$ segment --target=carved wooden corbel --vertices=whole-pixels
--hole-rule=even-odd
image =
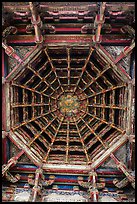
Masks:
[[[18,160],[24,152],[23,150],[21,151],[17,154],[17,155],[13,157],[8,160],[7,164],[3,164],[2,169],[2,176],[6,175],[5,174],[11,166],[16,165],[16,164],[18,161]]]
[[[41,181],[39,182],[43,185],[41,186],[48,186],[53,184],[55,180],[55,176],[54,175],[50,175],[49,178],[49,180],[45,180],[43,173],[41,176]],[[34,174],[29,174],[28,177],[28,184],[32,186],[36,185],[35,184]]]
[[[53,184],[55,180],[55,176],[54,175],[50,175],[49,178],[49,180],[44,180],[46,179],[42,180],[42,186],[48,186]]]
[[[6,39],[11,33],[14,34],[17,32],[17,28],[13,26],[10,26],[8,27],[3,31],[2,36],[2,46],[5,50],[5,53],[9,56],[11,56],[19,62],[22,62],[22,60],[17,54],[13,48],[13,47],[7,45]]]
[[[115,183],[113,184],[122,188],[128,184],[129,181],[134,189],[135,187],[135,178],[132,174],[131,176],[131,173],[127,167],[121,162],[112,154],[111,153],[111,157],[115,162],[116,164],[118,169],[124,173],[127,179],[123,179],[123,180],[119,182],[118,180],[114,179],[113,183]],[[127,181],[128,179],[128,183]]]
[[[128,179],[125,177],[123,180],[119,181],[119,180],[115,178],[113,181],[113,184],[118,188],[122,188],[128,185],[129,183]]]
[[[102,182],[98,183],[96,182],[97,178],[97,173],[94,171],[93,171],[89,172],[88,182],[87,180],[87,182],[83,181],[83,177],[78,177],[78,181],[79,185],[85,188],[87,188],[89,194],[89,198],[93,201],[97,202],[98,200],[98,193],[99,195],[98,189],[103,189],[105,186],[105,181],[104,179],[100,180]]]
[[[14,177],[8,170],[5,174],[6,179],[11,182],[14,183],[18,181],[18,179],[19,181],[21,176],[18,174],[17,173]]]
[[[11,33],[14,34],[18,33],[17,32],[17,28],[14,26],[10,26],[8,27],[2,32],[2,36],[3,40],[7,38]]]
[[[28,183],[34,187],[32,189],[33,193],[32,198],[32,202],[35,202],[36,200],[37,195],[41,196],[41,190],[43,186],[47,186],[52,184],[54,182],[55,178],[55,176],[50,175],[52,176],[50,176],[48,181],[44,179],[46,178],[44,177],[42,168],[38,168],[35,173],[35,180],[34,178],[33,180],[34,176],[33,174],[29,174],[28,179]]]

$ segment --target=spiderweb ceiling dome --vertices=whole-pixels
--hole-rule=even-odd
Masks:
[[[126,83],[114,69],[98,52],[95,47],[83,46],[69,46],[53,46],[43,47],[13,79],[11,85],[11,108],[12,128],[11,128],[17,139],[17,143],[22,142],[28,147],[30,152],[33,153],[33,161],[36,157],[42,163],[67,164],[87,164],[92,163],[95,159],[99,157],[101,151],[106,149],[111,146],[113,140],[117,140],[125,133],[124,120],[126,116]]]

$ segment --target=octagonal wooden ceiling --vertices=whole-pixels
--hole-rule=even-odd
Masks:
[[[39,159],[41,163],[68,164],[88,164],[90,163],[99,157],[101,152],[107,149],[125,133],[124,121],[126,116],[126,99],[127,95],[126,88],[127,85],[123,78],[114,71],[114,67],[99,55],[95,47],[83,46],[69,46],[53,46],[43,47],[14,78],[11,83],[11,118],[12,124],[11,129],[16,136],[16,141],[18,144],[22,141],[33,155],[32,160]]]
[[[127,3],[107,3],[104,14],[105,22],[102,26],[101,31],[103,35],[100,35],[98,23],[98,12],[103,13],[104,5],[97,2],[81,2],[79,6],[73,2],[65,2],[65,6],[60,2],[40,2],[39,6],[35,1],[35,5],[22,2],[21,4],[16,2],[10,3],[4,2],[3,23],[5,29],[3,33],[3,47],[8,55],[18,61],[19,64],[6,76],[6,85],[9,89],[10,98],[7,110],[9,129],[10,133],[8,138],[24,151],[34,164],[38,166],[45,163],[52,167],[55,164],[81,164],[84,169],[84,164],[93,164],[91,168],[98,167],[104,159],[126,142],[128,136],[123,134],[127,133],[126,122],[130,116],[128,101],[130,97],[128,86],[130,82],[130,77],[117,63],[131,51],[134,47],[134,29],[128,25],[132,25],[134,20],[133,4]],[[27,54],[22,60],[13,48],[5,43],[28,43],[35,42],[37,44],[32,53]],[[114,60],[99,43],[111,43],[116,43],[128,45],[129,41],[132,45],[125,47],[124,51]],[[36,17],[40,22],[33,21]],[[13,31],[14,27],[18,33]],[[65,22],[69,19],[69,23]]]

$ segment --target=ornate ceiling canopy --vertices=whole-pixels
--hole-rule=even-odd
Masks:
[[[11,115],[12,119],[11,130],[15,136],[15,141],[19,143],[26,141],[25,146],[29,147],[31,151],[36,151],[35,156],[43,163],[52,163],[85,164],[92,163],[95,158],[99,157],[101,151],[110,148],[113,139],[118,140],[120,136],[125,134],[125,122],[127,106],[127,84],[110,63],[99,54],[96,48],[79,46],[75,47],[59,46],[61,47],[54,46],[56,47],[45,47],[41,49],[17,75],[11,82]]]
[[[2,173],[8,181],[14,183],[19,181],[24,182],[21,175],[15,174],[22,170],[27,176],[28,172],[35,173],[35,179],[33,174],[28,175],[28,180],[29,185],[33,186],[34,192],[32,197],[32,201],[36,201],[37,193],[39,196],[41,186],[47,186],[57,182],[56,177],[52,174],[47,182],[45,174],[51,172],[55,174],[81,174],[88,177],[86,181],[81,177],[75,177],[75,182],[88,191],[91,200],[97,201],[98,190],[105,187],[104,172],[98,180],[98,168],[104,166],[107,170],[108,181],[114,172],[109,169],[114,165],[118,170],[118,174],[123,180],[119,181],[117,175],[113,179],[110,184],[120,189],[131,183],[132,187],[135,188],[135,179],[131,172],[134,167],[133,162],[134,142],[134,103],[135,75],[135,11],[135,2],[22,2],[2,2],[2,58],[3,62],[2,67],[2,81],[3,89],[2,96],[3,104],[2,113],[3,121],[2,125],[3,135],[3,166]],[[73,186],[72,190],[79,190],[78,186]],[[54,185],[53,190],[58,189],[58,186]],[[43,200],[48,199],[43,196]],[[108,160],[112,160],[109,164]]]

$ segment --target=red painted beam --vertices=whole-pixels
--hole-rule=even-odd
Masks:
[[[106,55],[107,56],[111,59],[110,60],[114,62],[114,65],[115,63],[116,65],[115,60],[107,51],[102,45],[99,45],[99,47]],[[129,78],[127,79],[131,79],[127,72],[126,72],[124,68],[123,68],[119,65],[116,66]]]
[[[22,149],[17,155],[13,157],[8,160],[7,164],[4,164],[2,168],[2,175],[4,176],[6,172],[7,172],[9,168],[17,163],[17,161],[19,158],[19,157],[23,156],[21,155],[25,153],[24,152]]]
[[[22,62],[22,59],[20,58],[12,47],[7,45],[6,43],[2,42],[2,47],[5,49],[5,53],[9,56],[11,56],[20,63]]]
[[[104,170],[106,171],[100,170],[96,169],[98,170],[96,170],[98,175],[103,175],[101,176],[106,175],[122,175],[122,172],[118,170],[116,171],[112,171],[106,170],[108,171]],[[36,168],[28,167],[30,168],[26,167],[21,167],[15,166],[10,169],[14,171],[15,171],[19,170],[17,171],[26,171],[35,172]],[[61,173],[59,172],[63,173],[64,172],[65,174],[66,171],[62,170],[57,170],[55,171],[54,169],[50,169],[49,172],[54,173]],[[68,171],[71,173],[72,171],[73,170],[67,170],[67,172],[68,174]],[[79,173],[83,173],[83,171],[80,171],[79,169]],[[89,172],[88,171],[84,171],[84,174],[85,173]],[[47,170],[43,170],[46,171],[47,173]]]
[[[122,59],[132,52],[132,51],[135,46],[135,42],[133,42],[130,46],[126,46],[122,52],[121,52],[119,56],[118,55],[114,62],[116,64]]]
[[[2,49],[2,76],[3,78],[5,74],[4,69],[4,49]]]
[[[2,155],[3,157],[2,160],[3,158],[2,162],[4,165],[7,161],[7,137],[6,137],[2,139]]]
[[[44,43],[65,43],[91,43],[92,41],[92,35],[86,35],[88,36],[82,35],[63,35],[46,35],[45,38]],[[115,36],[114,34],[113,38],[109,36],[103,35],[102,36],[102,40],[101,44],[119,44],[130,45],[131,41],[131,39],[128,39],[123,36]],[[24,36],[20,35],[18,36],[9,36],[7,40],[8,45],[9,44],[16,43],[20,44],[25,43],[35,43],[35,36],[31,35],[26,35]]]
[[[68,27],[64,28],[55,28],[55,32],[73,32],[77,31],[81,32],[81,28],[76,28],[72,27],[66,28]]]
[[[6,130],[6,107],[5,94],[5,87],[3,83],[2,88],[2,130]]]
[[[27,59],[37,48],[37,46],[34,46],[34,47],[31,51],[26,54],[21,63],[16,66],[9,74],[10,75],[6,76],[6,80],[8,80],[12,74],[13,73],[17,72],[15,71],[19,69],[17,68],[21,66],[20,65],[24,63]]]

